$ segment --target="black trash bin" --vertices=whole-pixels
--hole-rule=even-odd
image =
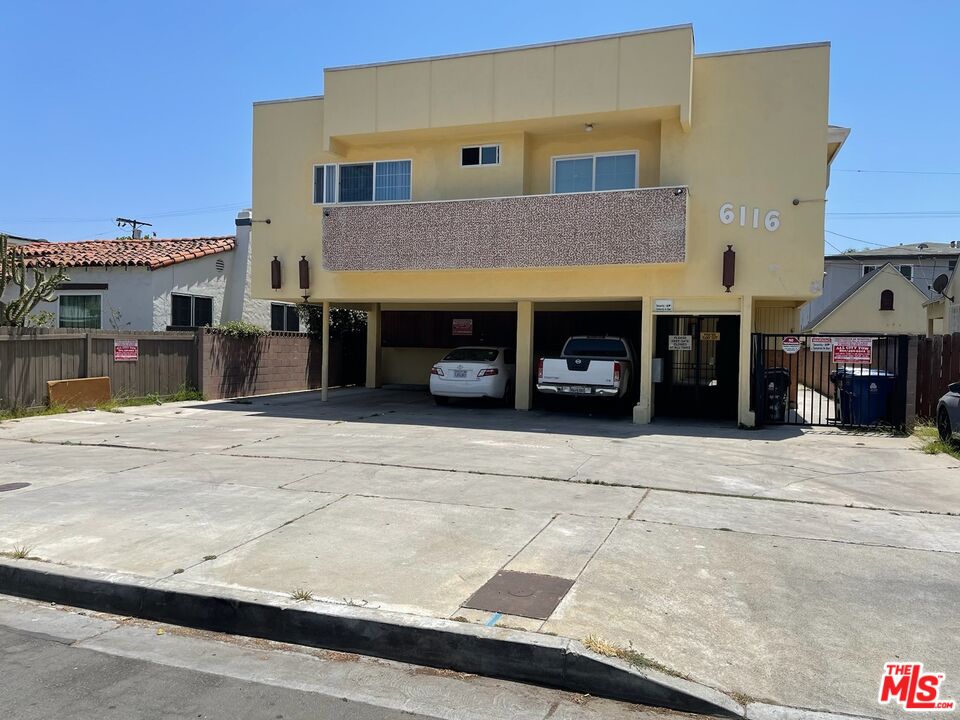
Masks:
[[[785,422],[789,405],[790,372],[787,368],[779,367],[773,367],[764,369],[765,405],[765,420],[773,422]]]
[[[859,366],[841,366],[829,376],[835,387],[836,417],[841,425],[854,426],[870,426],[889,419],[889,404],[896,385],[896,374],[888,371]]]

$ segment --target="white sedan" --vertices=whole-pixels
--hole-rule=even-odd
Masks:
[[[498,347],[462,347],[453,350],[431,368],[430,383],[430,391],[438,405],[448,404],[450,398],[499,398],[509,405],[513,396],[515,369],[515,353],[512,348]]]

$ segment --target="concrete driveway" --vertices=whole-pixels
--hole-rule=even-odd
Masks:
[[[34,556],[78,569],[126,573],[148,582],[175,587],[285,596],[300,587],[320,600],[546,632],[580,639],[593,634],[636,650],[679,673],[728,692],[791,706],[893,718],[899,711],[875,702],[884,661],[913,659],[946,676],[946,696],[960,698],[960,612],[960,461],[922,454],[910,438],[791,428],[743,431],[724,425],[657,423],[643,428],[617,418],[468,406],[434,407],[421,392],[343,390],[323,406],[314,393],[34,418],[0,424],[0,483],[27,482],[27,487],[0,493],[0,551],[26,545]],[[474,593],[501,570],[552,576],[574,583],[545,620],[467,607]]]

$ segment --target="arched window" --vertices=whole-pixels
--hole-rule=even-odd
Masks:
[[[880,311],[890,311],[894,310],[894,294],[892,290],[886,289],[881,292],[880,301]]]

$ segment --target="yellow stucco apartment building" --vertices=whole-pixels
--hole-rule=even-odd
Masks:
[[[628,338],[637,348],[640,365],[636,423],[667,415],[722,416],[750,426],[750,332],[797,331],[795,308],[822,291],[824,203],[831,161],[846,137],[846,129],[828,126],[829,45],[825,43],[697,55],[691,25],[533,46],[324,70],[324,95],[254,104],[253,178],[253,293],[259,298],[357,308],[368,311],[367,384],[426,383],[433,363],[456,345],[510,345],[517,353],[516,409],[531,408],[537,356],[555,354],[569,334],[613,334]],[[691,336],[687,345],[670,337]]]

